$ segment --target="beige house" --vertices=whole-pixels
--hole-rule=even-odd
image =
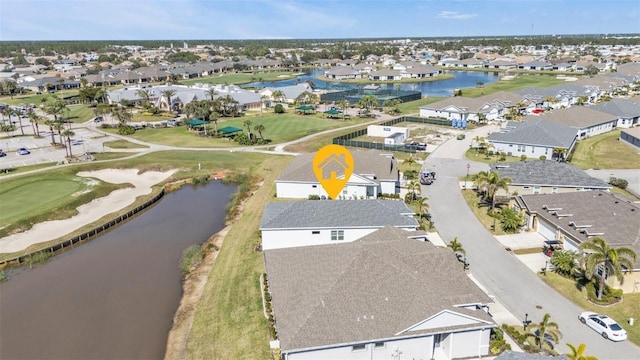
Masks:
[[[596,236],[603,238],[613,247],[626,247],[630,248],[640,255],[640,207],[628,199],[605,191],[580,191],[564,193],[537,195],[521,195],[516,198],[516,208],[520,209],[525,211],[526,226],[535,230],[544,237],[550,240],[558,240],[563,243],[564,249],[578,251],[578,247],[581,243],[589,241]],[[640,256],[632,269],[627,269],[622,285],[611,275],[607,280],[607,284],[615,288],[621,289],[626,293],[640,293]]]

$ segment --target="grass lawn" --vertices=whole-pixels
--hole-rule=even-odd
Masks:
[[[595,168],[610,169],[635,169],[640,168],[640,155],[637,150],[619,140],[620,130],[610,132],[579,141],[569,163],[582,169],[591,169]]]
[[[0,103],[4,104],[13,105],[30,104],[34,104],[40,106],[42,98],[50,98],[53,94],[44,93],[40,94],[36,94],[35,92],[27,92],[22,95],[16,95],[12,98],[8,96],[4,96],[0,97]],[[70,96],[77,95],[79,90],[73,89],[71,90],[61,90],[54,93],[59,97],[64,98]]]
[[[245,129],[244,120],[252,121],[251,130],[257,134],[253,129],[259,124],[264,125],[263,136],[274,144],[293,140],[311,134],[326,130],[353,124],[360,120],[341,121],[325,119],[315,115],[308,115],[304,116],[292,114],[266,114],[260,117],[220,119],[218,123],[218,128],[229,126]],[[190,147],[226,147],[237,146],[237,143],[221,138],[200,137],[189,131],[185,125],[172,128],[147,128],[137,131],[131,137],[140,140],[153,143],[175,146]],[[210,124],[209,128],[213,131],[214,125]],[[114,128],[108,131],[116,131]]]
[[[110,148],[115,149],[129,149],[144,148],[148,148],[148,146],[135,143],[124,140],[115,140],[113,141],[105,142],[104,145]]]
[[[487,214],[488,207],[479,207],[479,203],[480,199],[476,192],[472,190],[462,190],[463,196],[469,207],[484,226],[484,227],[494,235],[503,235],[506,233],[501,230],[500,222]],[[492,230],[494,223],[496,226],[496,230]]]
[[[399,104],[398,107],[401,112],[400,116],[407,116],[411,114],[419,114],[419,108],[426,105],[445,99],[445,97],[428,97],[417,100]]]
[[[497,161],[500,159],[494,155],[490,157],[486,157],[488,155],[479,153],[476,148],[471,148],[465,152],[465,157],[469,160],[489,164],[494,164],[497,162],[513,162],[520,161],[519,157],[510,156],[506,156],[505,160]]]
[[[142,114],[143,110],[139,110],[141,111],[134,113],[131,122],[151,122],[166,121],[170,119],[174,119],[175,115],[170,114],[163,112],[156,115],[144,115]]]
[[[70,111],[68,119],[75,123],[79,123],[86,122],[96,116],[93,111],[94,109],[84,104],[74,104],[68,106]]]
[[[2,211],[0,211],[0,223],[2,227],[0,231],[0,237],[5,236],[12,231],[19,229],[28,229],[34,224],[47,220],[67,218],[76,214],[76,207],[98,197],[104,196],[110,192],[127,185],[106,184],[90,185],[88,181],[74,175],[69,167],[58,171],[47,172],[34,175],[8,179],[2,183],[2,189],[0,193],[2,200]]]
[[[607,315],[616,320],[627,332],[628,336],[628,340],[640,346],[640,326],[629,326],[627,322],[629,318],[640,319],[640,294],[624,294],[622,302],[609,307],[595,305],[587,300],[586,288],[579,290],[576,286],[575,281],[563,277],[552,272],[548,272],[547,275],[540,275],[541,279],[554,288],[565,297],[584,309]]]
[[[462,89],[462,96],[475,98],[500,91],[510,92],[531,87],[548,87],[566,82],[564,80],[558,79],[554,76],[544,75],[518,75],[515,79],[509,80],[503,80],[486,85],[479,88]]]
[[[292,158],[282,157],[273,157],[257,167],[255,172],[263,177],[264,183],[247,202],[241,216],[228,233],[208,279],[203,295],[196,309],[195,316],[187,346],[189,358],[198,359],[270,359],[268,324],[263,315],[259,279],[260,274],[265,272],[262,254],[254,249],[260,242],[258,228],[265,203],[273,200],[275,189],[274,180],[289,162]]]
[[[218,74],[207,77],[190,79],[188,80],[181,80],[178,82],[182,85],[192,85],[198,83],[221,84],[232,84],[236,85],[250,83],[258,80],[267,81],[284,80],[295,77],[294,72],[278,71],[272,72],[241,73]]]

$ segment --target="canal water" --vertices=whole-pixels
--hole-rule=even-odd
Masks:
[[[164,356],[168,334],[182,294],[180,266],[182,251],[190,245],[200,243],[224,227],[225,208],[236,189],[234,185],[225,185],[217,180],[206,185],[184,187],[168,194],[155,205],[130,221],[85,244],[52,258],[48,263],[12,274],[9,281],[0,285],[0,359],[160,359]]]
[[[499,80],[499,73],[495,72],[453,71],[446,72],[455,76],[452,78],[428,82],[397,82],[402,86],[400,90],[421,91],[423,97],[445,97],[453,95],[454,90],[476,87],[479,82],[483,84],[489,84]],[[259,82],[254,82],[242,85],[243,88],[253,88],[276,87],[289,86],[308,81],[312,81],[315,85],[316,89],[325,90],[341,90],[359,87],[365,85],[336,82],[329,82],[317,79],[324,74],[325,69],[314,69],[294,78],[283,80]],[[382,83],[379,87],[395,90],[396,88],[394,83]]]

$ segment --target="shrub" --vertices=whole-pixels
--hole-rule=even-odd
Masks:
[[[133,126],[125,125],[120,125],[118,128],[118,133],[121,135],[130,135],[134,134],[136,130],[135,129]]]
[[[318,195],[309,195],[308,198],[308,200],[320,200],[320,196]]]
[[[626,189],[628,185],[628,181],[624,179],[613,177],[611,177],[609,181],[609,184],[613,186],[617,187],[624,190],[625,189]]]
[[[520,161],[525,161],[527,160],[527,156],[523,154],[523,155],[520,156]]]
[[[541,155],[539,158],[540,160],[544,161],[548,158],[544,155]]]
[[[253,141],[245,134],[244,133],[236,136],[235,135],[234,141],[242,145],[253,145]]]
[[[281,113],[285,113],[285,109],[283,105],[281,104],[277,104],[274,108],[274,112],[279,114]]]
[[[598,284],[594,281],[592,281],[588,283],[587,282],[586,286],[588,298],[591,302],[602,305],[608,305],[617,302],[621,299],[622,295],[622,290],[618,289],[614,289],[609,286],[605,284],[602,295],[601,300],[598,300],[597,295]]]
[[[0,283],[7,281],[8,279],[7,275],[5,274],[3,270],[0,270]]]
[[[418,171],[416,170],[407,170],[402,174],[408,179],[416,179],[417,177]]]

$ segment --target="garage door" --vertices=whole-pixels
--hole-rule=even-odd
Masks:
[[[555,240],[556,238],[556,229],[554,225],[548,224],[539,218],[538,217],[539,220],[537,232],[548,240]]]

